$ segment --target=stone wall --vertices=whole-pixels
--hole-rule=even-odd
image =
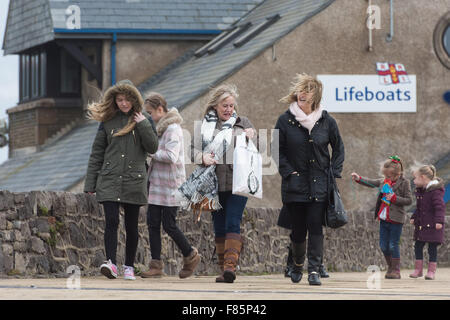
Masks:
[[[102,207],[98,205],[94,197],[84,194],[53,192],[10,193],[6,191],[0,191],[0,276],[14,275],[38,277],[59,276],[65,277],[67,267],[74,264],[81,268],[82,275],[99,275],[98,268],[105,259],[103,237],[104,223]],[[338,230],[325,229],[325,249],[324,262],[330,271],[365,271],[369,265],[378,265],[384,268],[383,258],[378,246],[378,223],[373,221],[371,212],[350,212],[348,225]],[[245,246],[240,261],[240,271],[248,274],[275,273],[283,272],[287,255],[287,247],[289,240],[289,231],[276,226],[279,209],[263,208],[247,208],[243,216],[242,233],[245,237]],[[199,224],[195,224],[189,212],[180,212],[178,219],[180,228],[194,246],[198,248],[203,258],[197,274],[212,275],[218,271],[214,254],[214,240],[210,215],[206,213]],[[182,256],[172,240],[163,232],[162,243],[163,247],[162,258],[165,262],[165,272],[170,275],[177,274],[182,262]],[[149,262],[149,243],[146,222],[145,208],[143,206],[139,220],[139,242],[135,265],[146,270]],[[401,242],[402,268],[413,267],[413,258],[412,225],[405,225]],[[119,266],[124,263],[125,237],[123,226],[123,216],[121,216],[117,262]],[[439,266],[450,265],[450,244],[445,244],[439,248]]]

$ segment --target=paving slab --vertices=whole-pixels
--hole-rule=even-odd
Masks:
[[[384,272],[376,273],[350,272],[342,273],[336,272],[330,273],[330,278],[322,279],[322,286],[309,286],[305,276],[300,283],[295,284],[280,274],[253,276],[238,274],[236,281],[232,284],[224,283],[215,283],[215,276],[194,276],[187,279],[180,279],[174,276],[167,276],[157,279],[145,279],[138,277],[135,281],[125,280],[121,278],[111,280],[102,276],[94,277],[81,277],[78,284],[75,278],[28,279],[10,278],[0,279],[0,300],[124,300],[301,300],[450,300],[450,268],[438,269],[435,280],[426,280],[422,278],[414,279],[407,277],[413,270],[402,270],[402,278],[398,280],[384,279]]]

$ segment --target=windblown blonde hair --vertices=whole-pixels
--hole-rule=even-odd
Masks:
[[[279,100],[284,103],[290,104],[297,101],[299,93],[313,93],[312,102],[312,106],[311,104],[312,111],[316,110],[319,106],[321,101],[322,95],[322,85],[321,81],[312,76],[305,73],[297,74],[292,83],[291,82],[290,93],[286,96]]]
[[[216,88],[211,91],[209,96],[208,101],[206,104],[205,111],[204,115],[206,115],[209,111],[214,109],[219,103],[230,96],[234,97],[236,101],[235,107],[235,111],[237,111],[237,99],[239,95],[238,96],[237,88],[235,85],[231,84],[224,84]]]
[[[119,82],[115,85],[108,88],[100,101],[89,104],[87,111],[87,118],[101,122],[105,122],[111,120],[120,110],[115,102],[116,96],[121,94],[125,96],[127,100],[131,102],[132,108],[129,113],[128,122],[121,130],[114,134],[114,136],[122,136],[130,132],[135,128],[136,124],[133,118],[135,112],[142,112],[143,108],[143,100],[141,95],[137,88],[129,80],[125,80]]]

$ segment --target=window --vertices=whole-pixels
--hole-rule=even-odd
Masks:
[[[433,40],[435,52],[438,58],[444,66],[450,69],[450,11],[448,11],[438,22],[435,28],[433,36]]]
[[[218,36],[195,52],[195,57],[200,57],[207,53],[212,54],[216,52],[248,29],[249,29],[252,24],[253,23],[249,22],[242,25],[237,26],[233,27],[229,30],[223,32]]]
[[[41,97],[45,95],[46,65],[46,51],[34,51],[34,52],[25,54],[21,54],[20,59],[20,101],[25,101]]]
[[[25,100],[29,99],[30,95],[29,88],[29,55],[21,55],[20,75],[21,83],[21,100]]]
[[[443,45],[446,52],[449,57],[450,57],[450,25],[448,25],[445,32],[444,31],[443,41]]]
[[[62,49],[61,52],[60,78],[61,80],[60,84],[60,89],[61,93],[77,94],[80,92],[81,76],[81,66],[67,51]]]
[[[42,51],[40,54],[40,96],[44,97],[45,95],[46,97],[46,78],[47,60],[47,56],[45,51]]]
[[[38,53],[31,55],[31,78],[32,94],[32,98],[34,98],[38,97],[40,93],[39,88],[39,83],[40,79],[39,74],[40,69],[39,66],[39,61],[40,55],[41,54]]]

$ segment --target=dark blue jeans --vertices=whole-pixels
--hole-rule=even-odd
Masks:
[[[392,256],[392,258],[400,258],[400,251],[399,244],[402,231],[403,224],[395,224],[387,222],[380,220],[380,238],[379,242],[381,250],[385,256]]]
[[[240,226],[242,218],[243,212],[245,208],[248,198],[243,196],[235,195],[230,191],[224,192],[219,192],[219,201],[222,209],[212,212],[212,217],[214,226],[215,236],[218,237],[224,237],[228,233],[235,233],[240,234]]]

